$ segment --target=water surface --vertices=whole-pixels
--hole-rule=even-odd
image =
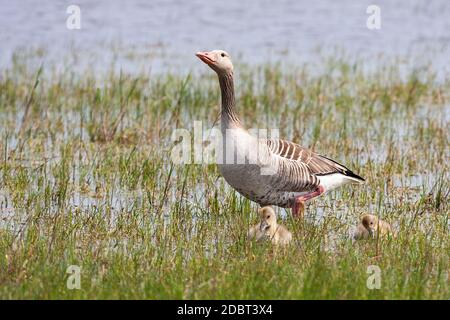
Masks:
[[[106,1],[59,1],[45,0],[37,2],[29,0],[15,1],[0,0],[0,39],[1,47],[0,66],[10,65],[12,52],[41,48],[47,50],[41,61],[62,63],[70,58],[74,66],[88,65],[94,68],[107,69],[114,60],[126,70],[181,71],[190,70],[197,62],[193,55],[196,51],[218,48],[227,49],[237,60],[249,63],[272,61],[288,61],[296,63],[317,61],[319,48],[324,52],[335,52],[336,47],[350,57],[362,57],[369,63],[376,63],[379,55],[407,57],[414,64],[416,59],[432,61],[433,67],[440,72],[447,73],[449,69],[450,19],[450,2],[443,0],[428,1],[414,0],[390,1],[386,0],[336,1],[329,0],[309,1],[286,0],[278,1],[243,1],[239,0],[217,1],[168,1],[156,0]],[[76,3],[81,9],[81,30],[66,29],[67,7]],[[369,30],[366,25],[367,16],[366,9],[373,3],[381,8],[381,30]]]

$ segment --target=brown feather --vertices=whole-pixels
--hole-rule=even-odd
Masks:
[[[306,165],[311,175],[326,175],[335,173],[339,173],[359,179],[363,181],[364,179],[360,177],[344,166],[324,156],[318,154],[295,143],[283,140],[268,139],[267,143],[271,151],[275,154],[280,156]]]

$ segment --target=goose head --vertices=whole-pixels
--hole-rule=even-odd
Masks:
[[[211,68],[219,75],[224,74],[233,74],[233,66],[230,55],[226,51],[222,50],[214,50],[207,52],[196,52],[196,56]]]
[[[365,214],[364,216],[363,214],[361,221],[362,225],[363,225],[372,237],[374,237],[377,231],[378,227],[378,219],[376,216],[369,214]]]
[[[267,206],[260,209],[259,208],[259,212],[261,220],[260,227],[260,231],[264,232],[267,231],[272,228],[275,228],[277,224],[276,219],[276,215],[272,207]]]

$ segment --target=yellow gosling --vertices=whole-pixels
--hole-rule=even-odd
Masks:
[[[377,216],[369,214],[364,214],[361,218],[361,223],[358,225],[353,237],[355,240],[359,240],[379,237],[384,237],[390,235],[394,235],[390,224],[378,218]]]
[[[272,207],[266,206],[258,210],[261,220],[258,224],[251,227],[248,233],[249,240],[254,240],[259,241],[270,240],[273,244],[278,245],[288,245],[292,240],[292,233],[287,230],[284,226],[277,224],[276,215]]]

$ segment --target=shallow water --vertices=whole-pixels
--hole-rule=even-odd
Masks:
[[[107,70],[113,61],[127,71],[186,71],[198,66],[194,53],[199,50],[222,48],[228,50],[237,60],[249,63],[258,63],[267,61],[314,62],[319,58],[317,48],[322,48],[322,52],[334,52],[337,47],[347,56],[364,58],[370,64],[376,65],[380,55],[406,57],[411,60],[409,66],[415,66],[416,60],[431,61],[434,68],[443,74],[449,72],[450,40],[450,3],[445,0],[425,1],[411,0],[345,1],[322,0],[318,1],[295,0],[246,2],[237,0],[204,2],[199,0],[190,1],[134,0],[124,2],[102,0],[94,2],[85,0],[76,1],[81,10],[81,30],[66,29],[67,7],[72,2],[45,0],[37,2],[29,0],[15,1],[0,0],[0,41],[1,45],[0,66],[11,65],[11,53],[18,50],[44,48],[46,52],[45,57],[38,58],[36,63],[42,62],[46,64],[67,62],[76,69],[85,66]],[[370,4],[377,4],[381,10],[381,30],[369,30],[366,25],[367,15],[366,10]]]

